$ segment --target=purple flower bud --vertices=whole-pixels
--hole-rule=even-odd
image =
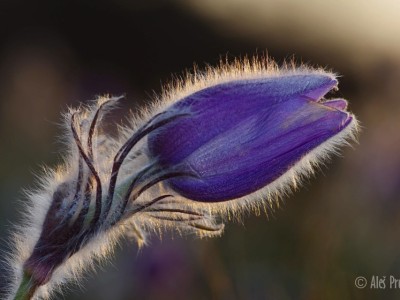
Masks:
[[[338,85],[334,75],[305,68],[279,70],[270,60],[262,61],[255,58],[251,61],[245,60],[197,74],[165,93],[158,103],[138,117],[132,116],[131,126],[118,127],[118,139],[104,131],[104,115],[115,106],[119,98],[100,98],[92,105],[73,110],[65,115],[66,129],[66,145],[70,145],[64,165],[45,175],[41,190],[30,195],[31,206],[26,224],[15,239],[16,257],[10,265],[15,267],[15,299],[47,298],[53,289],[61,286],[67,278],[73,278],[95,259],[107,258],[120,236],[134,236],[140,244],[144,244],[149,233],[166,228],[210,237],[222,235],[224,228],[223,218],[250,208],[259,209],[261,204],[267,210],[273,195],[285,189],[300,176],[312,171],[312,165],[342,144],[356,128],[356,118],[346,111],[347,101],[342,99],[325,100],[323,96]]]
[[[167,181],[169,186],[180,195],[193,200],[207,202],[218,202],[243,197],[263,188],[278,179],[293,167],[306,155],[325,142],[341,133],[354,119],[352,115],[345,111],[347,103],[344,99],[322,100],[323,96],[337,85],[337,80],[330,74],[319,73],[309,74],[304,73],[252,79],[236,80],[208,87],[189,95],[172,105],[168,110],[177,113],[182,111],[190,113],[189,117],[177,119],[149,135],[148,144],[150,155],[158,160],[161,167],[194,175],[172,178]]]

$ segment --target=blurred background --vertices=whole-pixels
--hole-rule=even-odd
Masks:
[[[77,299],[313,299],[400,299],[400,289],[389,289],[389,276],[400,277],[400,2],[396,0],[309,1],[281,0],[188,0],[44,1],[2,0],[0,6],[0,249],[4,254],[11,224],[20,221],[19,211],[24,200],[22,189],[36,186],[34,174],[40,174],[40,165],[57,166],[63,146],[56,141],[61,133],[59,125],[60,114],[69,105],[77,105],[104,93],[127,96],[122,109],[116,110],[116,121],[121,121],[129,109],[135,110],[153,97],[172,76],[192,67],[195,62],[203,69],[207,64],[216,65],[221,57],[232,58],[266,52],[280,63],[293,55],[300,61],[326,67],[340,74],[340,90],[334,96],[349,99],[351,109],[360,119],[363,129],[359,137],[359,144],[343,150],[343,157],[336,158],[298,191],[286,198],[285,204],[268,218],[264,215],[247,217],[242,224],[228,224],[225,234],[219,239],[200,240],[191,238],[153,238],[150,246],[139,251],[134,243],[124,242],[114,258],[96,275],[89,275],[81,287],[72,286],[62,298],[70,300]],[[364,276],[370,281],[373,276],[386,276],[386,289],[357,289],[354,284],[356,276]],[[7,271],[1,266],[0,293],[7,287]]]

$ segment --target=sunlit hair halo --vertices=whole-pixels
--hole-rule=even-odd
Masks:
[[[175,229],[182,233],[193,233],[199,236],[219,236],[223,231],[225,219],[249,211],[275,207],[280,196],[295,187],[302,178],[312,173],[315,166],[354,136],[357,129],[357,119],[346,110],[347,102],[342,99],[327,100],[322,97],[337,86],[336,74],[303,66],[286,65],[280,68],[271,60],[253,58],[222,64],[217,68],[210,68],[205,71],[187,75],[185,79],[176,81],[156,100],[139,114],[132,115],[127,126],[119,126],[117,138],[107,134],[103,128],[103,117],[116,106],[120,98],[100,97],[91,105],[69,110],[65,115],[66,144],[68,148],[63,166],[48,172],[41,181],[41,189],[29,195],[30,202],[25,223],[15,234],[15,249],[9,262],[15,278],[9,299],[49,298],[52,290],[77,277],[83,269],[93,266],[93,259],[107,258],[120,237],[133,235],[140,245],[146,242],[147,234],[167,228]]]

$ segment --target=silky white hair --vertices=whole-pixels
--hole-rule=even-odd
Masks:
[[[280,199],[288,194],[306,178],[313,174],[316,167],[327,160],[331,154],[337,154],[341,145],[348,145],[350,140],[354,140],[359,127],[356,119],[352,114],[352,121],[347,127],[305,155],[284,174],[260,190],[235,200],[215,203],[198,202],[182,197],[161,181],[148,189],[133,201],[129,201],[125,210],[116,224],[111,224],[106,218],[100,230],[77,252],[56,268],[49,282],[39,287],[34,295],[36,299],[48,299],[54,290],[63,286],[72,279],[79,284],[82,271],[89,269],[94,270],[94,261],[103,262],[111,255],[116,244],[123,238],[134,238],[140,246],[146,243],[150,233],[161,234],[164,229],[171,229],[183,234],[191,234],[201,237],[220,236],[223,231],[225,221],[234,219],[238,220],[247,213],[269,212],[279,206]],[[193,72],[177,79],[165,88],[161,96],[157,97],[151,104],[129,117],[129,125],[117,125],[118,135],[114,137],[106,133],[101,127],[95,131],[93,141],[93,164],[97,171],[105,194],[109,187],[113,158],[126,141],[155,115],[163,112],[172,104],[193,93],[210,86],[237,80],[285,76],[299,74],[322,74],[336,78],[335,74],[328,72],[321,68],[315,69],[302,65],[298,66],[291,62],[280,67],[268,58],[256,58],[236,60],[232,63],[222,61],[217,68],[208,67],[204,72],[198,71],[196,66]],[[121,98],[105,96],[99,98],[91,104],[77,109],[70,109],[64,116],[65,135],[62,140],[66,148],[62,164],[54,169],[44,169],[39,178],[41,188],[26,193],[26,207],[22,224],[16,227],[13,237],[13,247],[8,259],[8,264],[14,283],[10,286],[8,299],[13,299],[22,279],[24,262],[29,258],[40,236],[45,218],[51,204],[53,194],[61,183],[74,180],[79,168],[80,153],[70,127],[73,121],[80,140],[88,139],[90,124],[102,105],[102,112],[97,122],[101,124],[101,117],[117,105]],[[123,163],[116,183],[117,187],[131,180],[142,170],[152,163],[152,159],[148,156],[146,136],[136,144]],[[116,210],[121,199],[114,199],[111,211]],[[171,195],[152,204],[153,199],[165,194]],[[88,178],[91,174],[89,168],[84,168],[83,178]],[[91,209],[96,204],[92,198]]]

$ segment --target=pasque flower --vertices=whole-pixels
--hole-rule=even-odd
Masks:
[[[269,207],[275,204],[276,196],[294,186],[299,179],[312,172],[313,166],[353,135],[357,128],[356,118],[346,110],[347,102],[343,99],[326,100],[324,96],[338,85],[335,74],[303,67],[278,69],[272,62],[256,60],[252,62],[246,60],[194,75],[170,89],[151,107],[138,116],[132,116],[129,126],[120,127],[117,139],[103,130],[103,116],[115,106],[119,99],[103,97],[92,105],[69,111],[65,116],[66,132],[65,143],[69,148],[64,165],[44,176],[41,190],[30,194],[31,205],[27,211],[27,221],[15,236],[15,252],[10,261],[15,273],[15,284],[10,293],[10,299],[26,299],[49,296],[51,291],[92,264],[94,258],[107,258],[120,237],[133,236],[140,244],[145,243],[149,231],[157,232],[165,227],[204,236],[214,236],[222,234],[224,217],[232,213],[239,214],[249,208]]]
[[[308,74],[289,74],[284,76],[237,80],[205,88],[184,98],[172,106],[169,111],[187,112],[189,117],[179,119],[150,134],[148,143],[150,155],[157,158],[158,162],[163,168],[179,170],[188,175],[168,180],[168,185],[179,194],[193,200],[208,202],[231,200],[251,194],[271,183],[283,175],[315,148],[342,132],[353,121],[353,116],[345,111],[348,102],[340,98],[322,102],[322,97],[337,85],[337,81],[331,74]]]

